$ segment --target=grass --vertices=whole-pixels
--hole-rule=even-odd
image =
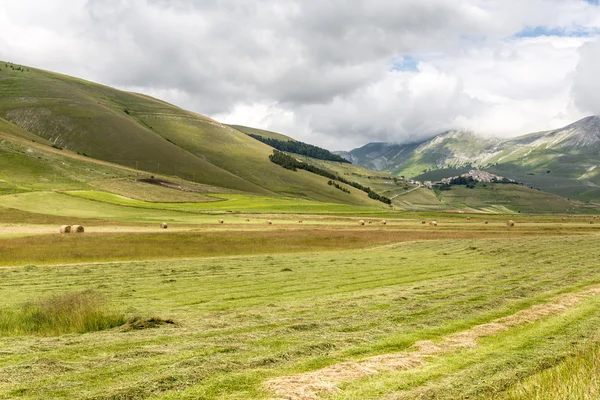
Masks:
[[[589,348],[581,349],[575,354],[568,357],[557,365],[532,376],[509,391],[506,397],[512,400],[519,400],[523,399],[538,400],[568,399],[587,400],[597,399],[600,392],[600,378],[598,374],[600,367],[600,346],[598,342]]]
[[[584,204],[578,202],[570,201],[565,198],[519,185],[503,184],[488,184],[478,183],[474,189],[469,189],[464,186],[453,186],[451,190],[447,191],[440,191],[439,196],[442,201],[458,209],[472,208],[479,209],[492,209],[509,210],[515,213],[536,213],[541,207],[548,213],[578,213]]]
[[[73,292],[57,295],[47,298],[23,304],[14,309],[6,309],[0,310],[0,336],[21,336],[32,335],[53,336],[68,333],[84,333],[109,329],[121,325],[125,322],[123,314],[108,309],[106,302],[101,294],[92,290]],[[35,271],[35,266],[23,269],[28,272]]]
[[[8,310],[36,299],[40,293],[56,294],[94,289],[100,291],[128,316],[147,315],[177,321],[177,325],[165,324],[155,328],[124,332],[116,329],[88,333],[82,336],[65,336],[52,341],[26,336],[0,338],[1,360],[0,398],[60,398],[265,399],[274,397],[262,384],[269,378],[311,371],[343,361],[355,360],[374,355],[407,351],[415,341],[438,339],[548,301],[564,293],[576,292],[600,283],[600,253],[595,236],[531,237],[526,240],[516,238],[417,240],[369,249],[348,249],[326,252],[308,249],[304,252],[263,255],[236,255],[190,260],[152,261],[10,268],[0,268],[0,293]],[[341,399],[420,398],[505,398],[511,388],[558,364],[580,349],[594,345],[600,325],[599,298],[591,296],[555,315],[548,316],[479,341],[477,346],[433,358],[415,370],[386,372],[346,384],[332,397]]]
[[[137,200],[104,192],[92,191],[74,191],[67,194],[90,200],[117,205],[153,209],[160,209],[173,211],[194,212],[219,211],[230,211],[252,213],[287,213],[300,214],[304,213],[317,214],[358,214],[368,212],[379,212],[382,208],[349,206],[344,204],[327,203],[295,198],[256,196],[244,194],[215,194],[206,197],[214,201],[207,202],[181,203],[168,203],[164,202],[158,203]]]
[[[556,236],[557,232],[552,230],[535,232],[529,231],[453,231],[433,231],[426,228],[419,231],[410,231],[378,228],[357,230],[338,228],[327,229],[323,227],[307,225],[305,229],[236,230],[215,228],[209,232],[113,233],[87,233],[83,235],[43,235],[11,237],[0,239],[0,265],[15,265],[61,263],[113,261],[126,261],[144,259],[169,259],[259,254],[295,253],[309,251],[321,251],[364,248],[393,243],[421,240],[438,240],[464,238],[529,237]]]
[[[359,190],[349,195],[327,185],[328,179],[304,171],[292,172],[270,162],[268,158],[272,151],[270,147],[229,126],[150,97],[121,91],[75,78],[31,68],[29,73],[18,73],[5,69],[0,70],[0,117],[5,123],[0,125],[0,130],[7,135],[23,139],[39,137],[39,141],[52,140],[59,147],[67,148],[100,160],[112,162],[131,168],[140,169],[150,174],[166,174],[197,182],[256,194],[292,196],[327,202],[372,206],[377,203]],[[355,166],[364,174],[368,171]]]

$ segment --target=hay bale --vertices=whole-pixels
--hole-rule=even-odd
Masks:
[[[63,234],[70,233],[71,231],[71,226],[69,225],[62,225],[60,228],[60,233]]]
[[[160,228],[162,229],[166,229],[168,228],[168,224],[163,222],[162,224],[161,222]]]
[[[382,220],[381,223],[382,225],[386,225],[387,223],[387,221],[386,220]]]
[[[224,220],[220,219],[219,219],[218,223],[220,224],[224,224]]]
[[[71,232],[74,233],[84,233],[84,227],[80,225],[73,225],[71,228]]]
[[[268,225],[272,225],[272,221],[271,220],[267,220],[266,222]]]
[[[438,221],[430,221],[429,225],[432,226],[436,226],[438,225],[437,222]]]
[[[514,227],[515,225],[514,221],[512,220],[508,220],[507,222],[507,226],[510,227]]]
[[[357,223],[360,223],[358,224],[362,226],[365,225],[365,221],[363,220],[361,220]]]

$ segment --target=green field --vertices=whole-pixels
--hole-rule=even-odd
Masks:
[[[597,348],[600,298],[598,289],[599,274],[597,235],[577,237],[535,237],[524,241],[512,238],[423,240],[356,249],[262,255],[238,255],[182,261],[149,261],[8,268],[0,269],[3,308],[10,308],[45,296],[88,289],[99,291],[128,317],[135,315],[171,319],[177,324],[133,331],[118,327],[97,332],[49,337],[11,335],[0,338],[2,352],[0,394],[3,398],[86,398],[93,399],[148,398],[232,399],[305,398],[368,399],[391,398],[528,398],[534,380],[549,382],[548,376],[585,350]]]
[[[349,399],[599,399],[598,358],[600,342],[600,210],[597,203],[577,201],[518,185],[478,184],[473,189],[457,186],[445,191],[427,189],[390,175],[343,163],[292,156],[355,184],[336,187],[326,177],[304,170],[292,171],[268,161],[273,149],[242,132],[251,132],[287,141],[285,135],[243,127],[232,127],[155,99],[32,68],[21,72],[5,68],[0,73],[0,395],[2,399],[75,399],[98,400],[180,399],[334,400]],[[370,199],[364,186],[393,200],[391,205]],[[85,233],[59,233],[63,225],[83,225]]]

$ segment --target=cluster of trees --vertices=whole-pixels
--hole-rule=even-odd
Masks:
[[[5,63],[5,68],[9,68],[13,70],[14,71],[27,72],[25,71],[29,72],[29,69],[26,69],[20,66],[16,66],[16,68],[14,65]]]
[[[346,193],[350,193],[351,192],[347,189],[343,187],[336,182],[332,180],[329,180],[328,183],[328,185],[333,186],[338,189]]]
[[[338,181],[358,189],[367,193],[369,197],[380,201],[386,204],[391,204],[391,199],[373,192],[370,187],[366,187],[356,182],[350,181],[346,179],[328,171],[298,160],[278,150],[274,150],[273,153],[269,157],[270,161],[292,171],[297,171],[297,169],[302,169],[315,174],[326,177],[333,181]]]
[[[493,183],[510,184],[521,184],[521,183],[511,180],[507,178],[498,179],[496,178],[492,178],[491,182]]]
[[[380,195],[375,192],[371,190],[371,191],[368,192],[368,196],[373,199],[384,203],[390,205],[391,203],[391,199],[382,195]]]
[[[461,176],[452,179],[449,183],[440,184],[436,185],[436,189],[442,191],[447,190],[451,190],[451,185],[464,185],[468,188],[473,189],[478,181],[476,181],[473,177],[469,176],[465,177]],[[498,179],[496,178],[492,178],[490,183],[509,184],[521,184],[518,182],[514,181],[507,178]]]
[[[312,145],[298,141],[285,141],[271,138],[267,138],[254,134],[247,134],[250,136],[278,150],[307,156],[317,159],[347,163],[351,162],[338,155],[332,153],[325,149]]]
[[[465,185],[469,186],[471,184],[477,183],[476,182],[473,177],[469,176],[468,177],[458,176],[460,177],[456,177],[451,180],[450,181],[450,185]]]

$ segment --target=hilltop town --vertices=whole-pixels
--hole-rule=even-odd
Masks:
[[[470,170],[469,172],[459,175],[442,179],[439,181],[425,181],[421,185],[430,189],[437,185],[450,185],[474,183],[478,182],[491,183],[509,183],[516,184],[520,183],[512,179],[501,176],[484,171],[478,170]]]

